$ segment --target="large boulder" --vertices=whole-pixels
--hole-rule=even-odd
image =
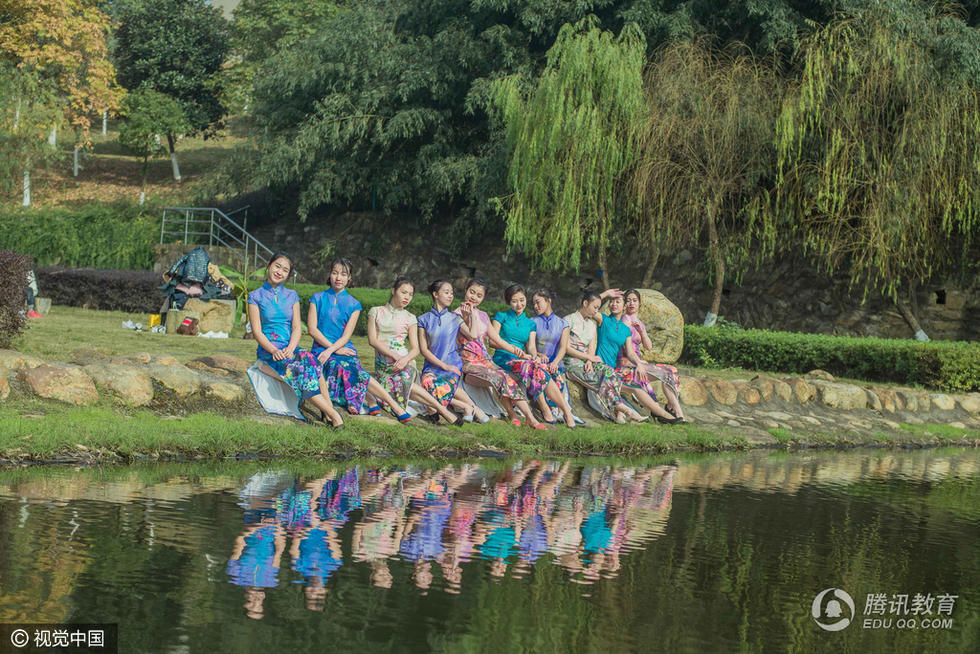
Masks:
[[[832,409],[845,410],[865,409],[868,405],[867,394],[863,388],[853,385],[814,380],[812,384],[819,390],[820,399],[824,405]]]
[[[727,380],[711,378],[705,378],[701,381],[714,400],[725,405],[733,405],[736,403],[738,396],[737,388],[733,383]]]
[[[236,302],[232,300],[212,300],[206,301],[191,297],[185,304],[183,310],[199,314],[199,322],[198,327],[199,333],[205,333],[210,331],[230,333],[233,326],[236,308]]]
[[[208,382],[205,387],[208,395],[226,402],[239,402],[244,396],[244,391],[240,386],[223,382]]]
[[[179,396],[187,396],[195,393],[201,388],[201,379],[200,374],[182,365],[163,365],[155,363],[148,366],[147,370],[151,378],[167,388],[173,391]]]
[[[642,354],[645,361],[661,363],[674,363],[679,359],[683,349],[684,335],[684,320],[681,311],[660,292],[649,289],[638,289],[641,300],[639,315],[645,324],[653,347]]]
[[[143,406],[149,404],[153,398],[153,388],[151,378],[136,366],[105,362],[98,362],[84,366],[85,372],[91,376],[99,387],[112,392],[126,403],[133,406]]]
[[[210,368],[223,370],[229,372],[245,373],[252,364],[249,362],[233,356],[221,354],[216,354],[197,358],[192,361],[198,362]]]
[[[689,406],[703,406],[708,400],[708,391],[698,378],[687,377],[682,380],[680,391],[680,399],[683,404]]]
[[[13,350],[0,349],[0,367],[13,371],[19,371],[40,366],[45,363],[43,360],[33,356],[24,354]]]
[[[41,365],[27,370],[22,373],[30,389],[38,396],[78,405],[92,405],[98,400],[98,395],[95,385],[90,377],[79,367],[66,365]]]
[[[9,396],[11,391],[8,378],[10,374],[6,368],[0,366],[0,400],[6,400]]]

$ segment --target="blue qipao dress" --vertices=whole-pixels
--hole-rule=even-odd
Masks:
[[[618,354],[630,338],[632,333],[630,327],[619,320],[610,315],[602,315],[602,322],[597,329],[597,354],[606,365],[615,368],[625,386],[642,390],[656,400],[655,390],[649,379],[638,380],[638,369],[631,367],[616,367]]]
[[[458,351],[457,338],[463,321],[460,316],[447,310],[438,311],[434,308],[418,317],[418,329],[425,332],[429,349],[433,355],[448,365],[453,365],[461,369],[463,364]],[[422,387],[444,406],[448,407],[455,395],[460,379],[458,374],[437,367],[426,359],[422,372],[421,381]]]
[[[275,287],[266,282],[263,286],[250,293],[247,302],[259,308],[262,334],[279,349],[285,348],[289,343],[292,331],[293,306],[299,302],[299,295],[293,290],[285,288],[281,285]],[[297,348],[291,358],[279,361],[275,361],[272,354],[260,346],[257,349],[257,359],[266,364],[282,377],[302,401],[321,392],[319,381],[319,365],[311,352]]]
[[[322,367],[323,376],[327,382],[329,398],[334,406],[345,407],[350,414],[359,414],[364,403],[370,376],[361,365],[352,342],[348,342],[345,346],[355,351],[354,355],[341,355],[334,353]],[[315,308],[317,319],[317,327],[326,339],[332,343],[341,338],[348,322],[354,313],[362,310],[362,304],[344,289],[338,293],[332,287],[313,295],[310,302]],[[327,348],[315,342],[312,351],[314,356],[318,356]]]
[[[544,391],[552,377],[543,365],[535,361],[519,358],[504,349],[496,349],[493,358],[494,363],[515,375],[525,388],[528,396],[534,401]],[[535,322],[523,313],[517,315],[512,309],[506,312],[498,312],[492,319],[500,324],[500,338],[508,344],[521,349],[525,349],[531,333],[537,330]]]

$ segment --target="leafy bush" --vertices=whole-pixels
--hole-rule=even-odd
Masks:
[[[84,307],[90,309],[123,311],[135,313],[159,313],[164,297],[157,287],[163,283],[159,273],[137,270],[107,270],[52,267],[36,269],[39,288],[44,297],[50,298],[55,305]]]
[[[159,213],[156,209],[125,203],[93,204],[70,208],[12,209],[0,213],[0,248],[15,248],[30,255],[37,266],[55,265],[107,269],[151,269],[154,262],[152,246],[159,238]]]
[[[12,339],[24,329],[26,318],[20,313],[25,307],[25,290],[30,262],[29,257],[5,250],[0,250],[0,347],[7,347]]]
[[[934,341],[925,343],[909,340],[843,337],[724,327],[685,326],[684,363],[717,367],[734,366],[758,370],[803,373],[819,368],[843,377],[929,386],[951,391],[965,391],[980,390],[980,343]]]

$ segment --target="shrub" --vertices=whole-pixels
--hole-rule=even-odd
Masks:
[[[844,337],[721,327],[689,326],[685,326],[685,345],[682,362],[694,365],[743,367],[748,369],[800,373],[819,368],[840,376],[862,379],[928,386],[951,391],[980,390],[980,343],[931,341],[925,343],[909,340]]]
[[[5,250],[0,250],[0,347],[8,347],[12,339],[23,331],[27,319],[20,313],[25,307],[25,290],[30,262],[29,257]]]
[[[53,304],[101,310],[112,310],[136,313],[159,313],[163,300],[163,294],[157,289],[163,282],[161,275],[152,271],[79,269],[52,267],[36,269],[39,288],[43,296],[51,299]]]
[[[0,213],[0,248],[13,248],[29,254],[36,265],[45,266],[89,267],[103,269],[151,269],[154,262],[152,245],[159,240],[160,221],[157,209],[125,203],[93,204],[69,208],[13,209]]]

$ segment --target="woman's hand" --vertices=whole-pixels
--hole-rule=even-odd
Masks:
[[[317,357],[317,361],[323,366],[332,355],[332,350],[326,349],[321,352]]]
[[[586,373],[588,374],[592,374],[594,370],[593,363],[591,360],[586,360],[583,367]]]
[[[635,372],[634,377],[638,382],[642,383],[647,381],[647,376],[642,369],[638,368],[634,368]]]
[[[356,351],[349,347],[345,346],[337,350],[335,354],[346,356],[351,356],[356,355]]]
[[[547,358],[544,354],[539,353],[536,357],[536,360],[540,363],[546,366],[549,362]]]
[[[407,355],[396,359],[393,365],[393,369],[397,372],[400,372],[406,368],[412,361],[412,357]]]
[[[610,288],[600,293],[600,298],[604,300],[613,297],[621,297],[623,294],[621,290],[617,288]]]
[[[557,362],[552,362],[547,365],[547,369],[550,374],[555,374],[559,371],[559,366]]]
[[[515,347],[511,353],[517,358],[525,359],[529,359],[530,357],[525,351],[520,348]]]
[[[601,363],[602,361],[601,357],[595,354],[591,354],[593,355],[590,355],[589,361],[595,363]]]
[[[281,349],[276,349],[272,354],[274,361],[281,361],[287,358],[285,351]]]
[[[296,347],[295,345],[291,345],[282,350],[284,360],[285,359],[290,359],[294,357]]]
[[[472,313],[472,306],[468,302],[464,302],[459,306],[460,314],[464,321],[464,322],[468,322]]]
[[[461,371],[460,368],[454,365],[447,365],[449,366],[444,366],[444,370],[451,372],[457,375],[461,375]]]

